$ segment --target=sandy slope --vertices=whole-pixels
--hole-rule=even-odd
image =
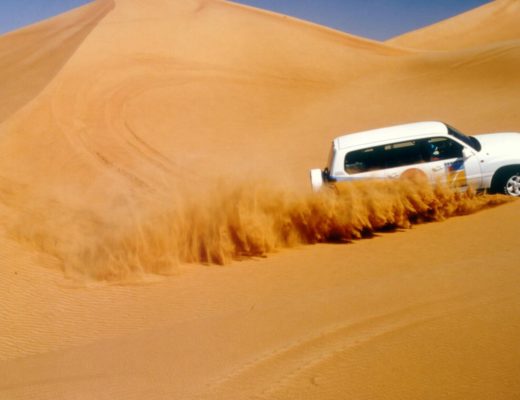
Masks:
[[[480,23],[478,34],[458,34],[446,52],[409,50],[404,47],[434,48],[421,30],[388,43],[378,43],[281,16],[218,0],[99,0],[72,12],[0,38],[0,68],[2,93],[0,135],[0,398],[104,399],[243,398],[516,398],[520,393],[517,377],[520,370],[518,272],[515,250],[518,243],[518,202],[470,215],[346,245],[297,246],[327,237],[350,239],[372,226],[408,224],[405,210],[412,206],[420,216],[436,207],[436,218],[468,212],[493,199],[462,200],[420,188],[384,187],[384,196],[364,187],[346,190],[341,201],[308,197],[307,169],[323,164],[330,139],[343,132],[420,119],[443,119],[469,132],[520,130],[520,34],[512,22],[520,16],[517,2],[498,1],[454,19],[459,30]],[[233,263],[231,267],[201,267],[200,261],[221,261],[246,255],[258,255],[293,246],[268,257]],[[440,45],[454,31],[449,20],[426,35]]]
[[[387,41],[388,44],[421,49],[436,50],[455,50],[472,47],[478,47],[483,45],[512,40],[517,40],[520,34],[520,27],[518,23],[518,15],[520,11],[520,3],[515,0],[494,0],[478,8],[421,29],[403,34]]]
[[[73,288],[57,274],[29,269],[30,259],[19,260],[4,285],[12,288],[10,304],[30,306],[34,311],[4,310],[11,328],[10,343],[1,350],[5,359],[0,364],[3,398],[66,398],[127,399],[208,398],[212,399],[275,398],[441,398],[512,399],[520,393],[516,377],[520,363],[517,341],[519,324],[518,265],[514,262],[518,233],[517,223],[505,226],[503,221],[520,212],[517,203],[476,214],[344,246],[324,245],[295,249],[263,260],[247,261],[229,268],[196,268],[175,278],[143,286]],[[489,240],[489,230],[501,232],[502,241]],[[488,227],[475,232],[475,226]],[[2,259],[13,265],[4,253]]]
[[[95,2],[75,11],[54,18],[29,28],[23,29],[4,35],[0,39],[0,66],[2,73],[1,88],[2,96],[0,100],[0,121],[4,120],[18,109],[31,100],[39,93],[60,70],[63,65],[74,52],[100,19],[110,10],[110,3]]]

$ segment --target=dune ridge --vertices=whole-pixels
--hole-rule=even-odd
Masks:
[[[518,39],[520,35],[520,29],[517,22],[520,15],[520,3],[515,0],[494,0],[482,6],[432,25],[389,39],[385,43],[396,46],[426,50],[457,50],[488,45],[500,42],[505,42]]]
[[[101,19],[114,7],[110,1],[102,0],[97,0],[78,9],[25,28],[0,36],[0,68],[2,75],[0,86],[2,93],[0,100],[0,123],[38,95],[44,88],[59,72],[63,66]]]
[[[288,20],[296,24],[300,27],[312,30],[314,34],[319,33],[334,39],[339,42],[350,45],[355,48],[368,50],[382,54],[393,55],[400,55],[409,54],[412,50],[403,49],[393,45],[340,31],[321,25],[308,21],[266,10],[227,0],[218,0],[218,1],[235,8],[247,11],[257,16],[262,15],[271,20],[281,20],[286,24]]]

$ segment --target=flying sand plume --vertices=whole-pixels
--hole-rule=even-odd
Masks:
[[[118,211],[102,212],[79,210],[63,212],[65,208],[57,203],[42,210],[33,209],[26,213],[28,220],[19,222],[10,230],[16,238],[58,258],[66,275],[72,278],[114,281],[137,280],[145,274],[173,274],[178,265],[184,263],[225,264],[235,260],[266,255],[279,249],[305,244],[324,242],[345,242],[369,236],[384,229],[408,228],[417,223],[442,220],[454,216],[467,214],[512,200],[506,196],[477,195],[471,191],[460,193],[439,185],[434,188],[424,181],[377,181],[350,183],[335,186],[336,190],[300,195],[262,183],[233,185],[216,188],[202,199],[190,196],[156,199],[147,202],[148,206],[124,207]]]

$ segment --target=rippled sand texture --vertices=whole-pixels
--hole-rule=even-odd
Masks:
[[[331,139],[346,132],[417,120],[444,120],[469,133],[520,130],[520,41],[518,0],[499,0],[457,17],[382,43],[368,40],[282,16],[218,0],[98,0],[66,14],[0,37],[0,240],[0,398],[13,399],[491,399],[520,398],[520,313],[518,244],[520,203],[497,196],[478,196],[429,187],[420,182],[364,183],[339,187],[336,193],[310,194],[308,168],[323,166]]]

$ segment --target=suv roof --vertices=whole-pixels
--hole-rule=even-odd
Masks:
[[[445,136],[448,135],[448,129],[445,123],[435,121],[422,122],[412,123],[376,129],[354,133],[338,137],[334,141],[335,148],[342,149],[352,147],[356,147],[369,145],[373,143],[390,142],[397,140],[405,140],[435,135]]]

